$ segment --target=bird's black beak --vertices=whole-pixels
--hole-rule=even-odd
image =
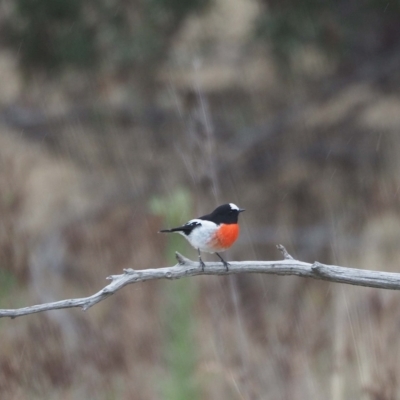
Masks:
[[[246,211],[245,209],[239,209],[238,212],[240,213]]]

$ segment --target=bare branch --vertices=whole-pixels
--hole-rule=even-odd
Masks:
[[[175,279],[200,275],[223,275],[245,273],[260,273],[280,275],[295,275],[301,277],[310,278],[354,285],[396,290],[400,290],[400,273],[394,273],[364,270],[323,264],[316,262],[312,264],[295,260],[289,255],[284,247],[280,245],[279,248],[286,259],[279,261],[252,261],[230,262],[229,271],[219,262],[207,262],[203,273],[198,263],[191,260],[178,253],[176,255],[178,262],[175,266],[155,269],[138,270],[128,269],[124,270],[123,274],[107,277],[113,282],[91,296],[82,298],[64,300],[16,309],[0,309],[0,317],[6,317],[15,318],[21,316],[45,311],[77,307],[86,310],[115,293],[126,285],[149,280],[162,279]]]

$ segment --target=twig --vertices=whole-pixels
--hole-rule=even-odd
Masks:
[[[112,282],[101,290],[89,297],[64,300],[16,309],[0,309],[0,317],[6,317],[15,318],[21,316],[45,311],[77,307],[86,310],[115,293],[126,285],[149,280],[164,279],[177,279],[200,275],[224,275],[246,273],[260,273],[280,275],[291,275],[353,285],[395,290],[400,290],[400,273],[394,273],[364,270],[323,264],[316,262],[312,264],[293,259],[282,245],[278,247],[284,255],[285,259],[281,261],[252,261],[230,262],[229,271],[219,262],[207,262],[203,273],[198,263],[187,258],[178,253],[176,255],[178,262],[175,266],[155,269],[138,270],[126,269],[123,274],[108,277]]]
[[[283,245],[280,244],[276,246],[277,248],[281,253],[285,260],[293,260],[294,258],[288,253],[286,249]]]

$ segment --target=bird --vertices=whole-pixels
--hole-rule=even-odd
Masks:
[[[201,257],[201,252],[215,253],[220,259],[227,271],[229,270],[229,263],[226,262],[219,253],[224,251],[230,248],[238,238],[240,232],[238,222],[239,214],[245,210],[232,203],[228,203],[219,206],[211,213],[191,220],[181,226],[170,229],[165,229],[158,231],[161,233],[178,233],[185,237],[194,248],[197,249],[200,266],[203,273],[205,265]]]

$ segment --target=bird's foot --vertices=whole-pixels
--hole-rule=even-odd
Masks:
[[[198,257],[200,265],[202,272],[204,272],[205,265],[201,257],[201,254],[200,249],[196,249],[198,250]]]
[[[222,260],[224,266],[227,272],[229,271],[229,266],[230,264],[224,260]]]
[[[215,253],[219,258],[223,264],[227,272],[229,271],[229,266],[230,264],[223,259],[219,253]]]

